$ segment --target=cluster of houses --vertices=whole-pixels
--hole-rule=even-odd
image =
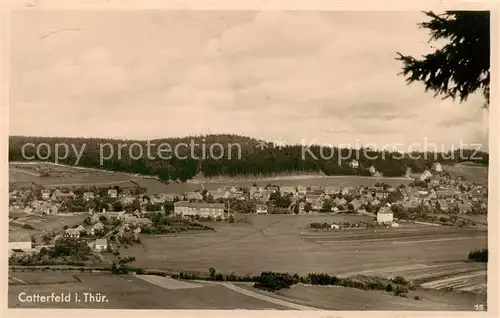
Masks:
[[[250,200],[255,203],[255,214],[268,214],[273,207],[271,197],[278,195],[289,197],[291,203],[287,210],[291,212],[308,213],[314,211],[337,213],[347,211],[375,216],[379,223],[393,223],[393,204],[405,210],[421,207],[433,212],[449,212],[465,214],[470,213],[473,208],[487,209],[487,198],[488,190],[486,186],[451,177],[442,171],[442,167],[438,164],[431,169],[413,177],[417,180],[408,186],[393,187],[388,185],[368,187],[343,187],[334,185],[324,186],[313,185],[306,187],[301,185],[293,186],[276,186],[241,188],[235,186],[209,190],[201,190],[184,193],[166,193],[148,196],[141,196],[125,192],[120,193],[115,189],[107,189],[107,196],[124,204],[130,204],[138,200],[142,208],[132,213],[118,212],[108,212],[92,213],[92,223],[85,227],[81,225],[75,228],[65,230],[64,235],[79,238],[83,232],[94,236],[105,228],[99,217],[104,216],[108,219],[116,218],[120,220],[119,235],[133,233],[138,236],[140,229],[151,225],[151,220],[142,216],[143,204],[159,204],[163,210],[162,203],[173,202],[174,214],[182,216],[197,216],[225,219],[231,200]],[[35,195],[29,190],[15,190],[10,192],[10,211],[43,214],[57,214],[60,206],[65,199],[78,197],[91,201],[97,196],[92,192],[84,192],[77,195],[70,191],[42,189],[39,195]],[[26,198],[30,198],[30,202],[26,205]],[[103,246],[101,240],[97,246]],[[390,195],[396,191],[396,195]]]

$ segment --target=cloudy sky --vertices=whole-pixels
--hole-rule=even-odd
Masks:
[[[135,12],[16,12],[12,17],[10,134],[17,135],[60,136],[91,136],[142,139],[209,133],[233,133],[271,140],[277,139],[291,143],[309,142],[339,144],[365,144],[424,143],[425,139],[442,145],[484,142],[485,115],[481,108],[483,101],[480,96],[473,96],[464,105],[435,98],[431,92],[425,93],[422,84],[407,85],[399,73],[401,64],[394,59],[397,51],[418,56],[431,50],[426,32],[415,25],[425,17],[419,12],[170,12],[149,11]]]

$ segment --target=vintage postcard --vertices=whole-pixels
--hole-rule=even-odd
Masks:
[[[289,311],[314,313],[318,316],[337,316],[361,311],[435,315],[457,312],[492,314],[498,282],[492,264],[498,217],[498,180],[498,163],[489,159],[498,146],[498,134],[492,116],[498,116],[498,94],[489,86],[492,61],[494,11],[483,9],[329,10],[244,9],[80,10],[33,9],[27,6],[8,11],[8,62],[8,100],[3,111],[8,124],[5,205],[8,215],[8,244],[3,244],[9,268],[4,268],[9,315],[27,309],[204,310]],[[488,224],[495,238],[488,240]]]

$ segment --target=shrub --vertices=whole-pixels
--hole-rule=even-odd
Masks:
[[[141,268],[139,268],[136,270],[136,274],[139,275],[143,275],[145,274],[145,270]]]
[[[407,293],[408,291],[408,289],[400,285],[398,285],[394,291],[394,294],[397,296],[401,296]]]
[[[472,261],[479,262],[488,262],[488,249],[483,249],[481,250],[475,250],[470,252],[468,256],[468,259]]]
[[[421,297],[419,296],[415,296],[414,299],[417,300],[421,300]]]
[[[313,285],[337,285],[340,281],[337,277],[322,273],[310,273],[307,278],[307,281],[311,283]]]
[[[393,287],[392,284],[389,284],[387,285],[385,290],[388,292],[392,292],[393,291]]]
[[[287,288],[299,282],[299,280],[287,273],[263,272],[262,272],[254,285],[255,288],[271,291],[275,291]]]
[[[405,280],[402,276],[397,276],[391,280],[394,283],[400,285],[408,285],[409,283],[409,282]]]

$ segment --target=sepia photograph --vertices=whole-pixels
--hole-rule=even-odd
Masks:
[[[490,134],[490,10],[479,11],[145,10],[14,10],[10,13],[8,136],[8,309],[100,309],[341,311],[488,312],[488,214]]]

